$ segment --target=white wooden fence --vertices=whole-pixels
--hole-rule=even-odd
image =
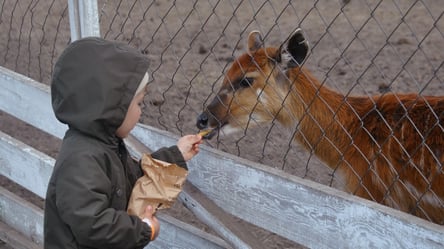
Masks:
[[[305,246],[312,248],[444,248],[444,228],[413,216],[342,192],[326,186],[283,173],[270,167],[245,160],[207,147],[203,145],[199,154],[189,162],[189,181],[217,206],[229,214]],[[60,139],[67,128],[56,120],[51,109],[49,87],[4,68],[0,67],[0,109]],[[44,199],[47,183],[54,163],[54,159],[0,131],[0,173],[33,192]],[[163,231],[160,236],[149,248],[207,248],[252,247],[247,243],[236,243],[224,232],[219,233],[221,238],[211,235],[171,217],[163,215],[160,218]],[[21,234],[37,248],[41,248],[43,239],[43,211],[0,186],[0,221]],[[150,149],[155,150],[160,147],[175,144],[177,137],[169,133],[140,124],[133,130],[132,135]],[[13,235],[0,231],[0,239],[20,243],[11,239]],[[187,193],[181,193],[181,200],[187,199]],[[191,205],[190,209],[199,208],[199,205]],[[214,222],[219,225],[217,217],[213,217]]]

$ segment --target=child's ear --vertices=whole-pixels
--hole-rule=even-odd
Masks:
[[[302,30],[299,27],[281,46],[279,50],[279,56],[278,61],[283,64],[286,64],[284,68],[290,68],[302,65],[307,57],[309,50],[309,46],[308,42],[305,38]]]

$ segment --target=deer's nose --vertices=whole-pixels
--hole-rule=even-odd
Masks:
[[[196,125],[198,129],[202,129],[207,128],[208,124],[208,115],[204,112],[205,113],[201,113],[197,118],[197,120]]]

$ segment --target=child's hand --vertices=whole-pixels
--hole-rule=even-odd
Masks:
[[[177,146],[181,152],[185,160],[186,161],[190,160],[193,157],[199,152],[199,146],[202,142],[202,136],[198,135],[185,135],[178,140],[177,145]]]
[[[154,209],[151,205],[148,205],[145,210],[143,221],[149,225],[151,229],[152,233],[150,240],[151,241],[152,241],[158,236],[160,228],[160,225],[158,220],[154,215],[155,210]]]

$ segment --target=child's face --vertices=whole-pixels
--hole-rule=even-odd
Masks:
[[[130,132],[135,126],[141,117],[143,101],[146,91],[141,91],[134,97],[130,104],[124,120],[121,125],[116,131],[116,135],[121,138],[124,138],[128,136]]]

